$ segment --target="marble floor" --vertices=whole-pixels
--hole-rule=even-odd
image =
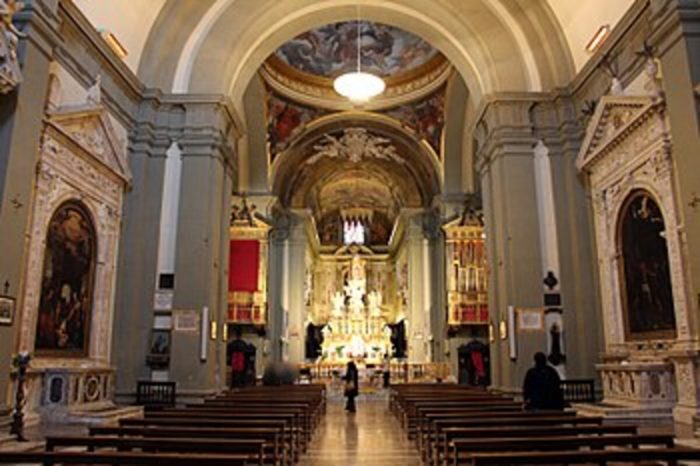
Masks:
[[[329,399],[327,413],[312,442],[307,453],[301,459],[299,466],[364,465],[381,466],[417,466],[421,464],[416,450],[406,439],[403,431],[394,417],[389,413],[386,399],[380,396],[358,400],[356,414],[345,413],[342,399]]]

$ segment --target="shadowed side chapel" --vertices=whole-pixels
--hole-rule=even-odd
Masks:
[[[254,0],[0,0],[0,405],[0,464],[342,464],[549,464],[697,460],[700,412],[700,45],[700,4],[693,0]]]

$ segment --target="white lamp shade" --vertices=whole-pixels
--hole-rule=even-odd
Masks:
[[[339,94],[354,102],[365,102],[374,97],[384,92],[386,85],[382,79],[372,74],[359,71],[343,74],[334,80],[334,90]]]

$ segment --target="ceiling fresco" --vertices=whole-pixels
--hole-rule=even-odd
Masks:
[[[267,138],[271,163],[282,152],[287,149],[296,137],[303,133],[307,125],[315,120],[326,115],[340,113],[298,103],[293,100],[268,89],[267,106]],[[441,143],[445,121],[445,86],[441,86],[433,93],[424,98],[381,111],[375,112],[392,118],[415,134],[416,140],[425,140],[430,146],[441,161]],[[322,156],[323,152],[319,149],[318,157]],[[309,163],[313,163],[316,159],[312,159]],[[332,139],[325,142],[332,143]]]
[[[444,85],[432,94],[423,99],[405,104],[380,112],[399,121],[404,126],[416,133],[418,139],[427,141],[439,159],[441,159],[441,143],[445,119],[445,86]]]
[[[279,60],[301,72],[328,78],[356,69],[357,65],[357,49],[358,23],[353,21],[330,24],[307,31],[282,45],[273,55]],[[406,74],[425,65],[441,54],[427,42],[412,34],[394,27],[374,22],[360,21],[360,52],[362,69],[384,77]]]
[[[357,21],[332,24],[308,31],[287,42],[270,57],[260,72],[266,89],[266,112],[267,138],[270,162],[275,164],[276,191],[285,206],[310,209],[314,217],[321,244],[330,245],[342,241],[343,212],[357,208],[372,214],[359,220],[367,227],[370,244],[386,246],[400,211],[408,207],[417,208],[428,204],[438,189],[435,167],[426,147],[431,147],[439,162],[445,121],[445,102],[448,62],[435,48],[418,37],[393,27],[369,22],[360,22],[362,68],[391,81],[388,89],[402,89],[371,109],[338,107],[316,90],[326,87],[332,92],[331,78],[356,66]]]
[[[267,139],[269,144],[270,160],[273,161],[278,154],[286,149],[294,138],[302,132],[306,124],[330,112],[320,108],[308,106],[297,103],[292,100],[269,91],[267,98]]]

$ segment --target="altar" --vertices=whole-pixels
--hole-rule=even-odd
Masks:
[[[322,331],[323,335],[321,360],[333,363],[344,363],[351,359],[358,360],[368,364],[381,364],[385,356],[391,354],[391,333],[385,317],[386,311],[383,307],[383,297],[381,291],[377,290],[368,291],[367,283],[366,262],[357,254],[353,254],[349,274],[345,281],[342,291],[336,291],[331,297],[331,308],[330,315]]]

